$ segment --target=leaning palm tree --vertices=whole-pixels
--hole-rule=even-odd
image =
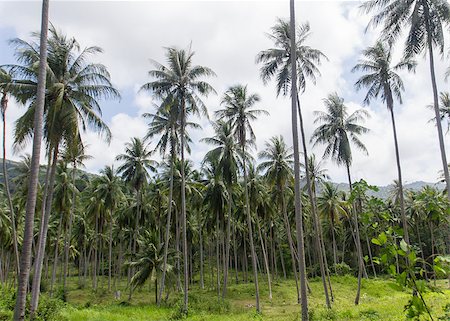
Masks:
[[[20,263],[20,275],[18,284],[17,297],[15,306],[13,319],[16,321],[23,321],[25,318],[25,310],[27,291],[31,266],[34,220],[34,216],[36,204],[41,145],[43,134],[43,128],[42,130],[45,99],[46,79],[47,67],[46,69],[48,24],[49,0],[43,0],[41,26],[39,55],[41,58],[39,61],[36,96],[34,119],[33,142],[30,182],[27,195],[27,203],[26,208],[24,234]]]
[[[323,123],[313,133],[311,140],[315,146],[319,144],[326,145],[323,157],[330,157],[339,165],[343,165],[346,167],[350,191],[352,190],[352,183],[350,171],[352,160],[351,143],[367,154],[367,149],[358,137],[369,130],[365,127],[357,123],[363,121],[370,115],[364,109],[360,109],[349,115],[344,100],[337,95],[337,93],[333,93],[324,99],[326,112],[320,111],[315,111],[316,118],[314,123]],[[363,267],[363,261],[357,214],[354,210],[354,221],[356,232],[356,244],[358,255],[359,264],[358,281],[358,288],[355,300],[355,304],[359,303],[361,280]]]
[[[165,100],[175,100],[174,108],[179,108],[180,126],[180,145],[181,163],[185,164],[185,132],[187,117],[189,113],[200,114],[200,110],[207,116],[206,106],[199,96],[207,96],[215,91],[212,86],[203,80],[204,77],[215,76],[215,73],[209,68],[197,65],[193,65],[192,61],[194,54],[190,47],[187,51],[174,48],[167,48],[166,54],[168,65],[167,67],[155,61],[152,62],[156,69],[149,72],[150,76],[157,80],[144,84],[140,89],[153,92],[156,96]],[[184,167],[182,165],[181,174],[181,207],[183,234],[184,284],[184,312],[188,311],[188,269],[187,244],[186,204],[185,179]]]
[[[201,140],[213,146],[213,149],[208,152],[205,156],[206,160],[211,159],[211,163],[216,161],[224,183],[227,187],[228,205],[227,204],[228,211],[226,227],[225,256],[224,262],[228,262],[229,262],[231,229],[231,224],[233,209],[232,188],[236,182],[239,163],[238,147],[235,140],[233,128],[230,122],[219,121],[213,124],[213,127],[215,131],[215,136]],[[228,263],[224,264],[224,283],[222,296],[225,297],[227,292],[228,272]]]
[[[407,36],[404,49],[404,53],[405,57],[410,58],[417,56],[428,51],[430,71],[433,95],[433,105],[435,113],[435,119],[440,119],[438,90],[436,80],[434,58],[434,48],[436,48],[441,55],[444,53],[444,38],[445,32],[450,24],[450,4],[445,0],[371,0],[361,5],[365,13],[376,12],[370,21],[369,26],[382,26],[381,37],[386,40],[391,44],[400,38],[404,29],[407,29]],[[450,178],[441,122],[437,121],[437,130],[443,168],[447,189],[447,196],[450,201]]]
[[[248,189],[246,161],[248,157],[247,152],[247,148],[253,145],[256,137],[250,122],[256,120],[259,115],[269,114],[264,110],[254,109],[254,105],[261,100],[258,94],[249,94],[246,86],[240,85],[236,85],[229,88],[224,94],[220,103],[224,106],[224,109],[217,110],[215,114],[219,119],[231,122],[231,125],[240,148],[242,168],[244,179],[245,205],[245,210],[247,217],[247,221],[252,259],[256,296],[255,294],[257,312],[260,312],[259,293],[259,288],[257,274],[257,263],[256,252],[254,247]]]
[[[8,173],[6,163],[6,113],[8,105],[8,100],[9,88],[13,81],[13,78],[11,74],[0,68],[0,91],[1,95],[0,106],[0,110],[2,118],[3,126],[3,139],[2,144],[3,148],[3,175],[5,187],[11,221],[12,234],[14,250],[14,255],[17,273],[18,276],[20,273],[19,256],[16,226],[16,221],[9,183]]]
[[[387,107],[390,113],[392,125],[397,166],[399,191],[399,200],[405,240],[409,245],[409,240],[408,227],[405,210],[403,187],[401,168],[398,141],[394,113],[394,97],[402,104],[402,99],[401,94],[404,89],[403,81],[396,72],[405,69],[410,71],[415,69],[416,63],[410,59],[404,59],[395,65],[391,65],[392,56],[390,47],[378,40],[374,46],[368,48],[363,51],[363,57],[351,71],[361,71],[365,73],[355,84],[356,89],[367,88],[368,90],[363,103],[368,105],[372,100],[380,97]]]

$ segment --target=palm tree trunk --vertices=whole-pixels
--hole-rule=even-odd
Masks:
[[[235,281],[237,285],[239,283],[238,266],[238,259],[237,250],[236,233],[236,223],[234,223],[233,226],[233,243],[235,267]]]
[[[113,233],[113,216],[114,208],[111,208],[110,213],[109,235],[109,239],[108,264],[108,290],[110,293],[111,289],[112,267],[112,253]]]
[[[302,115],[298,93],[296,97],[299,117],[301,136],[306,174],[306,178],[308,193],[310,200],[313,220],[316,236],[315,240],[321,274],[322,281],[324,289],[325,299],[327,307],[331,308],[330,298],[329,297],[326,278],[327,277],[327,273],[325,269],[324,254],[324,248],[322,248],[321,234],[320,230],[319,221],[316,208],[315,200],[314,196],[312,192],[312,186],[308,164],[308,155]]]
[[[64,263],[63,286],[63,291],[65,292],[66,291],[67,279],[68,269],[69,253],[69,249],[71,238],[72,231],[73,217],[75,210],[76,201],[75,180],[76,166],[76,162],[73,163],[72,182],[74,190],[72,192],[72,201],[71,208],[69,216],[69,221],[68,232],[65,239],[65,246],[64,250],[65,256]]]
[[[230,259],[230,248],[231,226],[232,204],[232,197],[231,182],[228,187],[228,213],[227,217],[226,236],[225,248],[224,267],[224,284],[222,296],[224,299],[226,296],[227,291],[228,275],[228,268],[229,264],[228,263]]]
[[[219,213],[217,210],[216,215],[216,254],[217,274],[217,293],[219,300],[220,298],[220,255],[219,257],[220,250],[220,222]]]
[[[58,141],[53,148],[52,162],[49,180],[46,184],[48,183],[48,194],[43,206],[42,207],[42,216],[40,230],[39,234],[38,243],[37,257],[35,261],[35,266],[33,280],[31,300],[30,307],[30,313],[32,318],[38,306],[39,300],[41,278],[43,262],[45,252],[48,228],[49,221],[52,204],[54,187],[58,157],[59,143]]]
[[[258,219],[256,219],[258,232],[262,250],[265,267],[267,275],[269,292],[269,299],[271,302],[272,298],[272,294],[271,279],[271,275],[269,267],[268,259],[266,251],[265,243],[262,236],[260,224]]]
[[[59,242],[61,231],[63,215],[61,215],[61,219],[60,217],[58,228],[57,235],[54,252],[54,258],[52,272],[51,282],[50,291],[50,295],[53,296],[54,282],[55,284],[57,266],[58,260],[59,246]]]
[[[405,209],[404,201],[404,197],[402,177],[401,166],[400,161],[398,141],[394,113],[392,103],[390,107],[388,104],[388,109],[390,110],[393,132],[395,148],[396,160],[398,175],[398,181],[400,197],[400,205],[402,222],[405,242],[409,245],[410,244],[409,239],[408,226]]]
[[[167,261],[169,242],[170,237],[171,217],[172,210],[173,192],[173,176],[174,172],[173,168],[174,164],[174,155],[172,155],[169,166],[170,166],[170,171],[169,194],[169,201],[168,206],[167,221],[165,234],[164,249],[163,268],[162,272],[161,283],[158,298],[158,304],[160,304],[165,285],[165,281],[167,265]]]
[[[357,212],[354,208],[352,209],[355,228],[355,236],[356,240],[355,240],[357,252],[358,260],[358,282],[357,291],[355,299],[355,305],[358,305],[359,303],[361,287],[362,275],[364,267],[364,263],[363,262],[361,245],[359,229],[358,216]],[[352,190],[352,182],[350,172],[350,166],[347,162],[346,164],[347,174],[349,183],[350,193]]]
[[[184,270],[184,299],[183,310],[186,314],[188,310],[188,267],[187,244],[187,220],[186,216],[185,181],[185,170],[184,172],[185,160],[184,152],[185,146],[185,130],[186,114],[185,101],[182,97],[181,116],[181,203],[182,225],[182,234],[183,248]]]
[[[261,312],[259,298],[259,287],[257,267],[257,260],[256,253],[253,240],[253,236],[251,219],[250,202],[249,200],[248,185],[247,173],[245,155],[245,141],[241,142],[242,154],[242,162],[244,178],[245,206],[245,210],[247,217],[247,222],[249,237],[250,246],[252,259],[253,272],[254,276],[255,290],[256,310],[259,314]]]
[[[203,248],[203,239],[202,226],[200,226],[199,235],[199,239],[200,245],[199,243],[200,249],[200,283],[201,289],[203,289],[205,288],[204,283],[204,274],[203,263],[204,259]]]
[[[304,249],[303,222],[301,203],[300,180],[299,144],[297,122],[297,108],[296,104],[297,90],[297,67],[296,63],[297,59],[296,55],[295,16],[295,0],[290,0],[290,40],[291,50],[290,54],[291,60],[295,63],[291,63],[291,113],[292,129],[294,152],[294,157],[295,211],[299,264],[301,295],[301,301],[302,321],[306,321],[309,319],[308,312],[308,305],[306,279],[306,271]]]
[[[43,131],[43,117],[45,100],[47,49],[48,21],[49,0],[43,0],[42,9],[40,44],[40,54],[37,93],[34,121],[34,130],[32,154],[31,170],[27,195],[24,232],[21,257],[20,260],[20,275],[18,285],[17,296],[13,319],[16,321],[22,321],[25,317],[25,311],[27,288],[29,281],[31,262],[33,236],[34,218],[37,195],[37,191],[40,157],[41,146]]]
[[[4,182],[11,219],[11,223],[13,242],[14,253],[17,275],[20,275],[19,256],[18,245],[16,225],[16,221],[15,214],[10,191],[8,174],[6,164],[6,113],[8,100],[5,92],[1,100],[1,108],[3,124],[3,172]]]

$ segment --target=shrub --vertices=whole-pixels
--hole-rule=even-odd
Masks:
[[[351,273],[352,270],[351,267],[344,262],[340,262],[342,263],[337,263],[333,266],[333,270],[334,270],[336,275],[341,276],[352,274]]]

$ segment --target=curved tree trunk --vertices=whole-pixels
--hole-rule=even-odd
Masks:
[[[306,321],[309,319],[308,310],[306,271],[304,249],[303,223],[301,203],[300,180],[300,171],[298,130],[297,125],[297,108],[296,104],[297,90],[297,66],[294,62],[291,66],[291,78],[292,82],[291,87],[291,112],[292,130],[294,151],[295,201],[295,213],[299,262],[301,297],[301,307],[302,321]],[[290,0],[290,39],[291,51],[290,53],[291,61],[297,62],[296,52],[295,19],[295,0]]]
[[[30,307],[30,313],[32,318],[37,309],[39,301],[41,277],[42,271],[43,261],[45,253],[49,220],[52,206],[53,195],[58,157],[59,143],[58,141],[53,148],[52,162],[49,180],[46,184],[48,184],[48,194],[42,208],[42,216],[38,242],[37,256],[34,264],[35,264],[32,288],[32,291]]]
[[[22,321],[25,317],[25,310],[27,289],[29,278],[31,264],[31,260],[33,236],[34,219],[37,195],[37,190],[39,169],[41,145],[43,132],[43,118],[45,99],[46,75],[47,47],[48,23],[49,0],[43,0],[42,11],[40,43],[40,55],[36,104],[34,119],[34,130],[31,167],[29,186],[27,196],[24,233],[20,263],[20,275],[18,285],[17,296],[13,319]]]
[[[170,238],[171,216],[172,211],[173,193],[173,176],[174,172],[173,168],[174,164],[174,155],[171,155],[170,165],[170,171],[169,194],[169,201],[168,206],[167,221],[165,234],[164,249],[163,268],[162,272],[161,283],[158,296],[158,305],[160,305],[162,296],[164,290],[167,265],[167,261],[169,242]]]

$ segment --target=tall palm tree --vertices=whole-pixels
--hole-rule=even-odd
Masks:
[[[8,105],[9,86],[13,82],[13,78],[11,74],[0,68],[0,91],[1,95],[0,106],[0,110],[2,118],[3,126],[3,139],[2,144],[3,148],[3,175],[6,193],[11,220],[11,224],[13,241],[15,260],[17,275],[20,275],[19,256],[17,238],[16,221],[14,209],[12,201],[11,193],[9,185],[9,181],[6,163],[6,113]]]
[[[31,263],[33,235],[34,218],[36,203],[40,156],[43,131],[42,127],[44,110],[47,66],[46,62],[47,58],[47,46],[48,24],[49,0],[43,0],[42,11],[40,39],[39,64],[36,97],[36,106],[34,116],[34,121],[32,157],[32,162],[30,180],[28,191],[25,218],[24,237],[20,261],[20,275],[18,285],[17,295],[13,319],[16,321],[23,321],[25,318],[25,311],[26,299]]]
[[[142,189],[147,182],[149,177],[149,171],[156,172],[156,162],[150,158],[154,151],[149,151],[144,145],[141,139],[133,137],[130,142],[126,143],[125,148],[125,153],[117,156],[115,160],[123,162],[118,168],[117,172],[121,174],[123,179],[133,188],[136,194],[136,215],[133,235],[132,258],[136,254],[136,250],[138,235],[138,228],[142,210],[141,203],[142,205]],[[132,292],[132,287],[130,287],[130,299]]]
[[[446,28],[450,25],[450,4],[445,0],[371,0],[361,5],[361,7],[366,13],[376,12],[370,21],[369,26],[382,26],[381,37],[391,43],[395,42],[401,35],[404,30],[407,29],[407,36],[404,49],[404,57],[411,58],[428,51],[430,72],[433,95],[433,103],[435,114],[435,119],[440,119],[438,90],[436,80],[434,60],[434,48],[436,48],[441,55],[444,53],[444,36]],[[442,163],[447,189],[447,196],[450,201],[450,178],[441,121],[436,122]]]
[[[232,188],[237,178],[237,173],[239,165],[238,152],[238,147],[234,138],[234,129],[231,123],[218,120],[218,122],[213,124],[216,136],[208,138],[204,138],[203,141],[215,147],[207,153],[205,157],[207,159],[211,158],[216,161],[223,180],[227,188],[228,204],[228,212],[227,219],[225,249],[224,280],[223,292],[222,296],[225,297],[227,290],[230,245],[231,229],[231,224],[233,209]]]
[[[253,240],[253,233],[251,221],[251,216],[248,189],[246,161],[248,157],[247,152],[247,147],[251,147],[255,140],[255,136],[250,122],[256,120],[259,115],[269,114],[264,110],[254,109],[254,105],[261,100],[258,94],[249,94],[246,86],[240,85],[236,85],[229,88],[224,94],[222,98],[221,103],[224,109],[218,110],[215,113],[218,118],[231,122],[233,130],[241,151],[241,160],[244,179],[245,205],[245,210],[247,217],[247,221],[252,259],[256,296],[256,310],[260,313],[259,292],[259,288],[257,274],[257,260]]]
[[[206,67],[192,64],[194,53],[190,47],[187,51],[174,48],[167,48],[166,54],[168,66],[167,67],[155,61],[152,62],[156,69],[149,72],[150,76],[157,80],[144,84],[140,89],[151,91],[157,96],[164,99],[165,101],[175,99],[176,103],[173,108],[179,108],[180,124],[180,145],[181,163],[185,163],[185,132],[187,117],[189,113],[199,114],[200,110],[207,116],[206,106],[199,96],[207,97],[210,93],[216,93],[211,85],[201,79],[205,77],[215,76],[215,73],[210,69]],[[181,206],[183,234],[184,284],[184,312],[188,311],[188,269],[186,220],[185,177],[184,168],[182,165],[181,174]]]
[[[177,105],[177,101],[171,97],[171,99],[164,99],[162,104],[157,109],[157,113],[147,113],[143,114],[143,118],[151,119],[147,133],[144,140],[150,139],[156,136],[160,136],[157,144],[155,148],[159,150],[161,156],[165,157],[167,150],[169,150],[169,154],[168,159],[170,175],[169,180],[169,190],[168,207],[164,248],[163,268],[160,287],[157,301],[160,305],[162,295],[164,291],[165,284],[167,257],[169,243],[173,197],[173,165],[180,149],[179,139],[180,121],[179,109]],[[200,128],[198,124],[186,121],[185,127]],[[185,130],[185,140],[188,143],[192,141]],[[189,152],[189,146],[187,143],[186,148]]]
[[[396,157],[400,198],[399,198],[405,241],[409,244],[408,226],[405,211],[403,186],[398,141],[394,113],[394,96],[401,104],[402,100],[401,93],[404,89],[403,81],[396,72],[403,69],[414,70],[416,63],[410,59],[404,59],[395,65],[391,65],[392,56],[390,48],[381,41],[377,41],[374,46],[370,47],[363,51],[363,57],[351,71],[361,71],[366,73],[355,83],[356,89],[367,88],[368,90],[363,103],[368,105],[370,101],[379,97],[386,105],[390,113],[393,131],[395,151]]]
[[[350,172],[350,168],[352,161],[351,143],[367,154],[367,149],[358,137],[370,130],[365,127],[357,123],[363,121],[369,116],[368,112],[363,109],[358,110],[349,115],[343,99],[338,96],[335,92],[324,99],[326,112],[320,111],[315,111],[316,118],[314,123],[323,123],[313,133],[311,140],[315,145],[322,144],[326,145],[323,157],[331,157],[337,164],[346,166],[350,192],[352,189],[352,182]],[[358,279],[358,287],[355,300],[355,304],[359,304],[362,271],[364,269],[361,245],[357,212],[353,210],[356,235],[356,244],[358,255],[359,266]]]

